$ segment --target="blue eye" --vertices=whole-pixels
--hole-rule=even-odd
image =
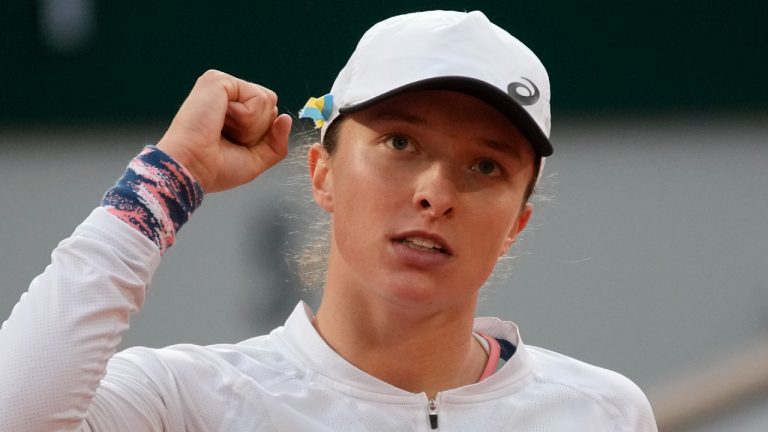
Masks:
[[[472,167],[473,170],[485,175],[492,176],[501,174],[501,169],[499,165],[495,162],[488,159],[484,159],[474,164]]]

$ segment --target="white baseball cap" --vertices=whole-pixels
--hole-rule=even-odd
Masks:
[[[544,66],[532,51],[507,32],[494,24],[481,12],[427,11],[396,16],[377,23],[364,34],[350,58],[335,80],[330,93],[322,99],[312,99],[320,104],[309,113],[307,107],[299,116],[322,120],[321,137],[332,122],[341,114],[351,113],[403,92],[413,90],[449,90],[462,92],[481,99],[508,117],[530,142],[537,156],[543,158],[552,154],[553,150],[549,139],[551,119],[549,78]]]

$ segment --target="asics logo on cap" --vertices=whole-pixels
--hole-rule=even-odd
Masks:
[[[507,91],[510,96],[521,105],[526,106],[535,104],[539,99],[539,91],[535,84],[523,76],[522,79],[528,82],[532,88],[532,89],[525,84],[520,82],[511,82],[508,86]],[[527,94],[521,94],[517,89],[524,88]]]

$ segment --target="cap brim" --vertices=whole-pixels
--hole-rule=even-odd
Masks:
[[[478,98],[489,104],[507,117],[529,141],[537,156],[542,157],[550,156],[553,152],[553,148],[549,139],[526,110],[506,93],[494,86],[478,79],[458,76],[444,76],[417,81],[397,88],[360,103],[339,108],[339,114],[345,114],[355,112],[380,102],[385,99],[408,91],[419,90],[445,90],[461,92]]]

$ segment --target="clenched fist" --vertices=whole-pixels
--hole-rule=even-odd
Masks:
[[[187,168],[206,192],[222,191],[249,182],[285,157],[292,118],[286,114],[278,115],[276,103],[278,98],[273,91],[259,85],[247,82],[222,72],[209,70],[198,79],[189,95],[178,111],[169,128],[157,146]]]

